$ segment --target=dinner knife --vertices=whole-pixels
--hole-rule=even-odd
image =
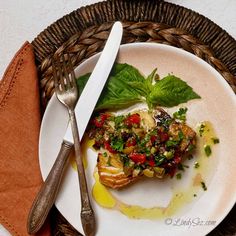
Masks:
[[[76,119],[78,124],[78,129],[81,140],[91,116],[111,70],[117,55],[121,41],[123,32],[122,24],[119,22],[115,22],[112,28],[104,48],[92,73],[84,88],[75,108]],[[55,202],[62,178],[64,172],[66,168],[69,159],[69,155],[73,147],[73,138],[70,124],[69,124],[62,142],[60,150],[52,168],[45,181],[38,193],[33,203],[28,216],[27,229],[29,234],[34,234],[39,231],[42,226],[43,225],[52,206]]]

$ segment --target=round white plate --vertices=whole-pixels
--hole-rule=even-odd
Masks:
[[[187,120],[188,124],[194,128],[200,121],[210,121],[213,125],[217,136],[220,140],[220,144],[214,145],[212,154],[206,164],[205,172],[202,173],[208,189],[204,192],[200,187],[197,197],[192,197],[191,201],[187,202],[177,211],[170,215],[157,219],[131,219],[115,209],[107,209],[100,206],[91,198],[97,219],[97,236],[118,235],[127,236],[134,235],[138,236],[145,235],[205,235],[220,223],[234,205],[236,198],[236,186],[235,177],[236,161],[235,156],[236,138],[236,126],[234,121],[236,116],[236,102],[235,95],[229,86],[218,72],[205,62],[197,57],[183,50],[171,46],[149,43],[134,43],[121,46],[117,61],[130,64],[138,68],[143,74],[148,75],[154,68],[158,67],[158,72],[161,77],[171,73],[185,81],[200,95],[201,99],[193,100],[181,105],[188,107]],[[181,180],[174,179],[141,181],[120,191],[111,191],[118,199],[128,204],[142,206],[148,208],[159,206],[165,207],[174,193],[179,193],[192,182],[198,170],[193,168],[193,162],[198,159],[197,155],[194,160],[189,163],[190,167],[184,172]],[[53,96],[48,105],[42,122],[39,146],[39,159],[43,180],[47,176],[57,156],[67,125],[68,119],[67,110]],[[70,165],[67,170],[56,202],[56,206],[62,214],[78,231],[83,232],[80,220],[80,194],[77,174]],[[96,165],[96,153],[88,149],[88,165],[86,172],[90,194],[94,183],[93,172]],[[80,65],[75,71],[78,76],[92,71],[99,55],[95,55]],[[167,110],[171,113],[179,108],[175,107]]]

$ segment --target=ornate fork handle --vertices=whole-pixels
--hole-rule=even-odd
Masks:
[[[63,141],[61,149],[53,166],[50,172],[42,186],[39,191],[32,205],[29,213],[27,225],[27,229],[29,234],[33,234],[37,232],[41,228],[44,223],[51,208],[55,201],[60,185],[62,180],[63,174],[67,166],[69,159],[69,155],[74,145],[68,142]]]
[[[74,109],[68,109],[71,123],[71,127],[74,140],[75,156],[78,172],[79,181],[80,185],[81,201],[81,220],[83,228],[84,231],[86,236],[91,236],[95,235],[95,231],[96,225],[94,212],[91,206],[90,200],[89,199],[87,186],[84,168],[82,158],[80,144],[80,140],[78,130]]]

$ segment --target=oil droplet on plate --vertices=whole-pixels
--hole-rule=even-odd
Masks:
[[[100,183],[99,178],[98,172],[96,172],[94,173],[95,183],[93,187],[92,192],[93,197],[98,204],[103,207],[108,208],[114,208],[116,204],[117,201],[116,200],[105,186]]]
[[[94,143],[94,139],[89,139],[88,135],[85,134],[81,142],[81,156],[82,154],[84,168],[86,169],[88,165],[88,161],[87,150],[92,147]],[[74,170],[77,171],[77,165],[75,159],[75,154],[74,149],[73,149],[69,156],[71,165]]]

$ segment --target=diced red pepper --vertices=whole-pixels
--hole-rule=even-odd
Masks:
[[[152,135],[150,138],[150,139],[153,145],[158,139],[159,138],[155,135]]]
[[[169,177],[173,177],[175,175],[177,168],[175,167],[173,167],[168,170],[168,174],[171,176]]]
[[[156,166],[155,165],[155,161],[152,159],[150,160],[149,160],[148,164],[152,167]]]
[[[159,134],[161,143],[162,142],[164,142],[168,140],[169,138],[169,136],[167,132],[164,132],[160,131]]]
[[[140,124],[141,120],[140,115],[136,113],[134,114],[133,114],[127,117],[125,121],[125,123],[127,126],[131,126],[135,124],[138,125]]]
[[[103,113],[98,116],[99,117],[94,118],[93,123],[96,127],[101,128],[104,124],[108,117],[110,117],[110,114],[106,113]]]
[[[182,160],[180,156],[176,155],[175,154],[173,161],[174,159],[175,164],[179,164],[181,161]]]
[[[136,163],[140,163],[141,164],[145,163],[146,159],[146,155],[145,154],[135,153],[131,153],[129,156],[130,159]]]
[[[136,145],[136,141],[135,138],[132,138],[128,139],[126,143],[126,147],[135,146]]]
[[[114,154],[118,152],[117,151],[113,149],[108,141],[107,140],[104,144],[104,148],[109,151],[109,152]]]

